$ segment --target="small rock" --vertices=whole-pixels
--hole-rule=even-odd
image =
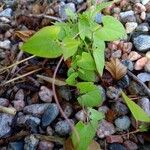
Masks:
[[[98,111],[103,113],[106,114],[109,110],[110,109],[106,106],[100,106],[98,109]]]
[[[55,145],[51,142],[47,141],[40,141],[39,143],[38,150],[53,150],[54,146]]]
[[[0,106],[8,107],[9,105],[9,100],[5,98],[0,98]]]
[[[111,56],[111,57],[116,58],[120,58],[122,54],[122,51],[121,50],[117,50],[113,52]]]
[[[23,150],[24,146],[24,143],[22,142],[10,142],[8,145],[8,150]]]
[[[44,86],[41,86],[39,93],[40,99],[44,102],[48,102],[49,104],[52,100],[53,95],[53,91]]]
[[[120,15],[121,21],[125,23],[130,22],[136,22],[136,18],[134,12],[135,11],[129,10],[131,11],[121,12]]]
[[[146,72],[150,73],[150,61],[149,61],[145,64],[144,68]]]
[[[20,91],[19,89],[15,95],[15,100],[24,100],[25,94],[24,96],[24,92],[21,88]]]
[[[108,150],[127,150],[122,144],[116,143],[112,143],[114,144],[110,144],[108,147]]]
[[[56,104],[55,103],[51,103],[53,104],[50,104],[44,112],[42,116],[42,120],[41,118],[42,123],[42,127],[47,127],[49,125],[55,120],[59,113],[59,110]]]
[[[129,129],[131,122],[128,116],[123,116],[121,117],[120,117],[115,120],[115,124],[119,131],[125,130]]]
[[[146,113],[150,115],[150,102],[148,98],[144,97],[140,99],[139,98],[138,104]]]
[[[77,3],[80,4],[84,2],[84,0],[77,0]]]
[[[145,12],[146,10],[145,6],[140,3],[136,3],[134,6],[134,10],[138,13]]]
[[[148,0],[141,0],[141,2],[144,6],[145,5],[150,1]]]
[[[2,113],[0,113],[0,138],[7,136],[10,132],[11,130],[11,126],[14,116],[8,114]]]
[[[119,116],[122,115],[126,115],[129,111],[128,107],[124,104],[120,102],[116,102],[112,107],[112,108]]]
[[[149,61],[150,59],[150,52],[149,50],[146,54],[146,56],[148,59]]]
[[[140,35],[138,36],[133,38],[133,43],[137,50],[141,52],[144,52],[149,50],[150,48],[150,35]]]
[[[129,140],[128,140],[124,142],[124,146],[128,149],[126,150],[137,150],[138,148],[137,144]]]
[[[111,136],[107,136],[106,139],[107,143],[123,143],[123,140],[121,136],[117,135],[109,135]]]
[[[111,86],[110,85],[107,89],[106,94],[108,98],[116,100],[117,99],[118,99],[121,93],[121,90],[115,87]]]
[[[12,101],[14,108],[18,111],[24,110],[22,109],[25,107],[25,103],[24,100],[16,100]]]
[[[140,58],[140,59],[136,61],[134,68],[136,70],[142,70],[148,61],[147,57],[144,57]]]
[[[72,115],[73,111],[73,109],[71,105],[70,104],[66,104],[64,105],[66,106],[62,107],[64,112],[68,118],[69,117]]]
[[[104,102],[106,99],[106,92],[104,88],[100,85],[96,86],[100,89],[100,93],[102,96],[102,101]]]
[[[128,87],[130,82],[130,80],[128,76],[129,75],[125,75],[123,78],[118,81],[117,80],[117,85],[121,88],[123,89]]]
[[[126,33],[131,33],[135,30],[138,25],[136,22],[127,22],[125,25],[126,29]]]
[[[148,32],[150,27],[149,28],[149,24],[147,23],[143,23],[139,25],[136,29],[138,31],[144,32]]]
[[[150,81],[150,73],[149,73],[143,72],[145,73],[140,73],[136,76],[143,82],[145,82]]]
[[[75,118],[79,121],[85,122],[87,117],[86,114],[87,113],[83,110],[78,111],[75,115]]]
[[[55,128],[55,130],[59,135],[64,136],[69,135],[67,134],[71,133],[71,129],[67,121],[65,119],[64,121],[60,121],[56,123]],[[71,119],[70,121],[72,121]]]
[[[146,19],[146,12],[142,12],[140,16],[141,19],[144,20]]]
[[[132,71],[134,67],[133,62],[130,60],[126,59],[122,61],[122,65],[123,63],[127,68],[128,70]]]
[[[11,17],[12,15],[12,9],[11,8],[7,8],[1,12],[0,13],[0,17]]]
[[[27,150],[36,150],[37,146],[38,146],[39,140],[34,137],[36,136],[32,135],[29,135],[31,136],[27,136],[24,140],[25,142],[24,149]]]
[[[33,104],[31,105],[25,106],[23,110],[24,113],[31,114],[37,116],[41,116],[48,107],[50,104]]]
[[[72,99],[72,95],[70,91],[70,88],[66,86],[63,86],[59,87],[59,88],[58,92],[60,96],[64,99],[68,101]]]
[[[52,127],[48,126],[46,129],[46,133],[51,136],[52,136],[54,131],[53,131]]]
[[[103,15],[101,13],[97,13],[95,17],[95,22],[99,24],[102,23],[102,19]]]
[[[115,133],[115,129],[113,124],[109,122],[108,122],[105,120],[102,121],[102,123],[101,121],[97,130],[97,135],[99,138],[103,138],[107,136],[111,135]]]
[[[0,41],[0,48],[5,49],[10,49],[11,47],[11,42],[8,40],[4,40],[6,41]]]
[[[135,51],[131,51],[129,55],[128,54],[128,59],[132,61],[139,60],[137,59],[141,58],[141,55],[139,54]]]

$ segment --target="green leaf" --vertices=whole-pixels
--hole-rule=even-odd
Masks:
[[[150,116],[139,106],[128,97],[126,96],[124,92],[122,92],[123,99],[124,99],[132,114],[136,120],[146,122],[150,122]]]
[[[80,91],[82,95],[79,96],[78,99],[77,99],[81,106],[89,107],[93,107],[98,106],[101,104],[102,100],[102,99],[99,88],[91,82],[83,82],[79,83],[76,85],[79,90]]]
[[[93,55],[95,62],[97,70],[100,75],[101,76],[102,76],[105,63],[105,60],[104,51],[99,49],[95,49],[94,51],[93,49]]]
[[[78,122],[75,127],[79,135],[80,139],[78,142],[78,139],[75,133],[73,131],[72,138],[71,136],[73,143],[73,144],[76,150],[87,150],[87,149],[89,145],[92,141],[93,137],[95,136],[96,130],[98,126],[98,122],[96,121],[92,121],[94,122],[90,122],[86,125],[81,122]]]
[[[97,36],[95,37],[101,40],[108,41],[110,41],[117,40],[126,38],[127,37],[126,32],[123,25],[118,20],[111,16],[103,16],[103,27],[102,27],[95,32],[94,31],[94,36]]]
[[[105,42],[104,41],[100,40],[95,36],[94,35],[92,48],[94,49],[98,48],[100,50],[104,51],[105,49]]]
[[[70,8],[66,8],[65,11],[67,15],[68,19],[73,20],[73,21],[77,20],[77,14],[73,12]]]
[[[76,52],[78,48],[80,42],[75,39],[69,38],[65,38],[62,43],[63,43],[63,52],[64,60],[65,60],[74,55]]]
[[[43,28],[36,33],[25,43],[23,45],[20,49],[31,54],[42,57],[47,58],[54,58],[58,57],[62,55],[62,50],[60,46],[56,41],[59,33],[60,32],[60,28],[55,26],[48,26]]]
[[[68,85],[72,85],[73,86],[77,83],[76,78],[78,77],[78,73],[77,72],[73,72],[66,80],[66,82]]]
[[[84,52],[83,51],[81,59],[77,62],[78,67],[88,70],[92,70],[92,71],[96,69],[96,68],[93,57],[92,57],[90,53]]]

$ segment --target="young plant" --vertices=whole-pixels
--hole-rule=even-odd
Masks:
[[[102,23],[98,24],[95,20],[96,14],[100,12],[104,8],[112,4],[112,2],[108,2],[106,3],[101,3],[100,5],[92,6],[87,10],[81,14],[74,14],[71,10],[67,10],[68,16],[68,22],[56,22],[54,25],[45,27],[40,30],[31,37],[20,49],[24,51],[34,55],[46,58],[56,58],[62,56],[65,61],[70,57],[71,62],[71,66],[68,70],[68,77],[66,80],[67,84],[71,86],[75,86],[79,91],[79,95],[78,100],[79,104],[86,108],[88,116],[88,120],[86,123],[78,122],[75,126],[78,132],[80,140],[79,141],[74,131],[71,137],[73,145],[76,150],[80,150],[87,149],[91,143],[96,131],[99,122],[103,117],[102,113],[99,112],[92,108],[93,107],[100,106],[102,103],[102,98],[100,89],[96,86],[96,75],[102,76],[105,62],[105,56],[104,58],[105,48],[105,41],[111,41],[126,38],[126,33],[124,28],[122,24],[116,19],[111,16],[102,16]]]

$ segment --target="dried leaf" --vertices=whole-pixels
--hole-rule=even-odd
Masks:
[[[15,36],[19,37],[23,42],[25,42],[36,32],[33,30],[26,30],[24,31],[17,31],[15,32]]]
[[[74,150],[73,144],[71,138],[70,137],[65,141],[64,146],[64,150]]]
[[[97,143],[97,142],[93,140],[91,144],[89,145],[88,150],[101,150],[99,143]]]
[[[127,72],[127,67],[126,67],[121,63],[119,59],[115,58],[111,58],[111,59],[108,63],[107,61],[105,66],[106,70],[108,70],[114,79],[118,80],[122,78]]]

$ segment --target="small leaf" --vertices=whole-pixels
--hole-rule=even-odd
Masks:
[[[146,122],[150,122],[150,116],[139,106],[128,97],[126,96],[124,92],[122,92],[123,99],[124,99],[132,114],[136,120]]]
[[[126,67],[121,63],[119,59],[115,58],[111,58],[110,62],[106,62],[105,68],[107,69],[105,70],[108,70],[114,79],[118,80],[122,78],[122,77],[126,75],[127,71],[127,67]]]
[[[66,8],[65,11],[67,15],[68,19],[70,19],[74,21],[77,20],[77,14],[73,12],[70,8]]]
[[[95,32],[94,31],[94,36],[95,36],[101,40],[108,41],[112,41],[120,39],[123,39],[127,37],[126,32],[122,24],[118,20],[111,16],[103,16],[102,21],[103,19],[102,23],[103,21],[103,27],[102,27]]]
[[[79,43],[80,42],[76,40],[71,38],[65,38],[62,43],[63,43],[63,52],[64,60],[65,60],[72,56],[76,53]]]
[[[91,53],[83,52],[82,55],[81,59],[77,62],[78,67],[80,67],[87,70],[95,70],[96,69],[95,65],[94,60],[90,54]]]
[[[34,55],[46,58],[54,58],[58,57],[62,55],[62,50],[60,46],[56,41],[56,40],[58,37],[59,31],[60,33],[60,28],[56,26],[48,26],[43,28],[36,33],[29,39],[28,39],[26,43],[25,42],[21,48],[21,50],[22,50]]]
[[[104,52],[103,50],[102,50],[97,49],[93,50],[93,55],[95,62],[97,70],[100,75],[101,76],[102,76],[105,63],[105,59]]]
[[[77,82],[76,79],[78,77],[78,73],[77,72],[73,72],[66,80],[66,82],[68,85],[72,85],[72,86],[76,85]]]

